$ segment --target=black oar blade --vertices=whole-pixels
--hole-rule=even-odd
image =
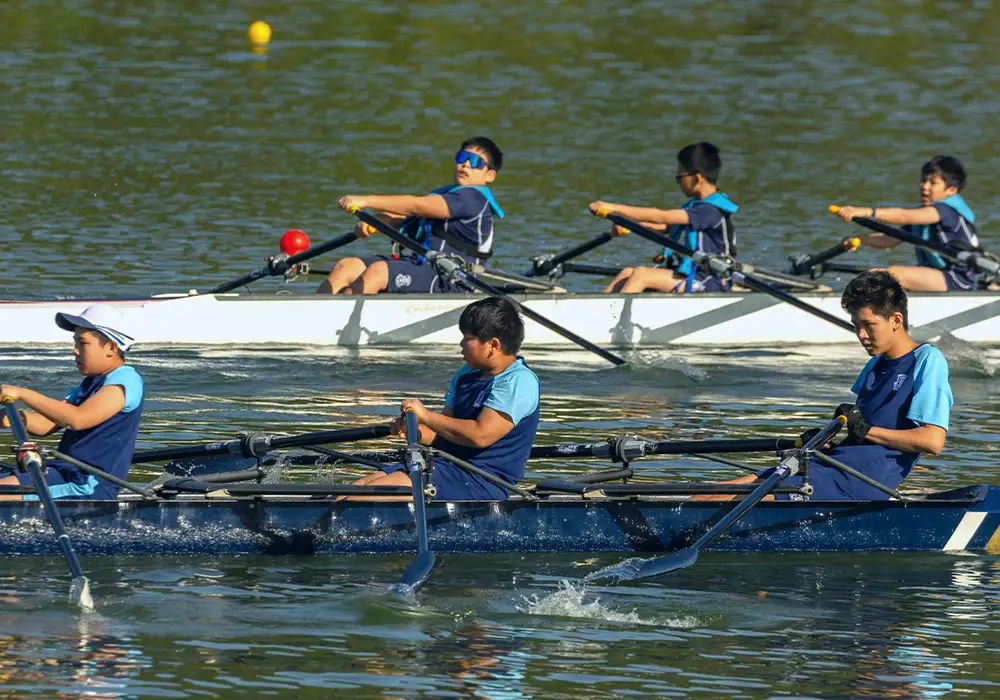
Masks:
[[[436,554],[431,550],[420,552],[397,583],[393,585],[393,589],[398,595],[409,596],[414,594],[432,573],[438,562]]]
[[[630,581],[656,577],[673,571],[691,566],[698,560],[698,550],[691,547],[659,557],[649,559],[635,558],[625,560],[619,563],[594,572],[585,577],[584,582],[615,581]]]

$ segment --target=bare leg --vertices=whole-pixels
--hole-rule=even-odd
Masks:
[[[672,292],[680,292],[684,290],[681,284],[685,278],[677,276],[673,271],[661,268],[639,267],[634,270],[632,274],[620,289],[621,293],[631,294],[647,291]]]
[[[16,476],[8,476],[0,480],[0,485],[5,486],[17,486],[20,482]],[[9,501],[13,500],[17,501],[24,500],[21,494],[0,494],[0,501]]]
[[[352,257],[338,261],[328,277],[322,282],[317,290],[318,294],[332,294],[351,293],[348,289],[366,270],[365,262],[360,258]]]
[[[887,268],[875,268],[879,270],[888,271],[900,284],[903,288],[909,291],[928,292],[948,292],[944,274],[941,270],[919,266],[891,266]]]
[[[634,268],[628,267],[621,270],[612,282],[606,286],[602,293],[615,293],[619,292],[622,286],[630,275],[633,273]]]
[[[688,500],[695,501],[731,501],[741,497],[735,494],[706,494],[702,495],[693,496]],[[719,482],[725,484],[751,484],[760,480],[756,475],[749,475],[741,478]],[[768,495],[762,500],[774,500],[773,495]]]
[[[405,470],[402,470],[387,474],[381,471],[377,471],[358,480],[353,484],[360,485],[385,486],[411,486],[411,480],[410,475]],[[336,500],[365,501],[410,501],[413,499],[409,496],[350,496],[348,497],[341,497]]]
[[[388,286],[388,266],[386,262],[380,260],[373,263],[366,268],[361,276],[351,284],[351,294],[376,294],[386,290]]]

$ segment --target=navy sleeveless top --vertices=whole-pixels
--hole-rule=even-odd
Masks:
[[[932,204],[940,216],[940,220],[937,224],[920,226],[914,225],[906,226],[910,231],[926,240],[932,240],[942,244],[958,243],[975,248],[980,247],[975,224],[975,216],[962,197],[957,194],[945,198]],[[946,271],[954,268],[954,264],[935,252],[921,248],[915,248],[918,265]]]
[[[925,344],[896,359],[877,356],[869,361],[852,388],[857,395],[857,405],[870,425],[893,430],[905,430],[928,424],[948,430],[950,410],[953,403],[947,362],[938,349]],[[897,488],[916,463],[921,453],[902,451],[870,443],[851,445],[846,441],[828,451],[829,455],[887,486]],[[814,499],[857,499],[886,500],[889,495],[833,468],[823,467],[816,461],[810,467],[816,478]]]
[[[407,217],[400,226],[400,231],[433,250],[460,256],[472,262],[488,259],[492,255],[493,249],[495,219],[504,217],[504,213],[488,187],[451,185],[437,189],[430,193],[442,196],[448,204],[451,216],[447,219],[431,219],[419,217]]]
[[[540,416],[539,386],[537,377],[519,357],[511,366],[498,375],[491,377],[482,377],[480,372],[466,366],[454,376],[444,404],[451,409],[454,418],[476,420],[485,406],[511,417],[515,427],[489,447],[481,448],[458,445],[440,437],[434,438],[433,446],[468,462],[511,483],[516,483],[524,476],[525,466],[533,444]],[[447,464],[436,463],[433,480],[440,500],[505,500],[508,495],[506,490],[479,477]]]
[[[125,393],[125,408],[102,423],[84,430],[65,429],[58,445],[58,450],[74,458],[92,465],[122,479],[126,478],[131,464],[144,401],[143,380],[131,366],[122,366],[104,375],[86,377],[81,384],[70,391],[66,398],[68,402],[78,407],[106,385],[120,385]],[[116,485],[84,473],[64,462],[50,460],[47,465],[58,470],[66,483],[51,486],[53,497],[60,498],[116,499],[119,489]]]

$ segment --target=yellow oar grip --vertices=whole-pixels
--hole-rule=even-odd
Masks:
[[[828,211],[833,214],[838,214],[840,210],[840,206],[836,205],[831,205],[828,207]]]
[[[845,242],[845,248],[849,251],[853,251],[858,249],[861,245],[861,239],[857,237],[852,237]]]
[[[848,421],[846,415],[840,415],[836,417],[836,421],[837,420],[841,422],[842,426],[846,426]]]
[[[0,399],[0,404],[5,405],[15,403],[15,399],[8,395],[3,395]]]
[[[598,217],[605,218],[611,213],[611,210],[606,208],[600,208],[602,209],[598,209],[597,214]]]
[[[352,205],[350,208],[349,213],[354,214],[361,210],[361,207],[360,207],[356,205]]]

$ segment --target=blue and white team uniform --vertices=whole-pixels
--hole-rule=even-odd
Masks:
[[[438,436],[431,445],[515,485],[524,476],[525,468],[537,430],[540,412],[540,393],[537,375],[519,358],[497,376],[483,377],[479,371],[464,366],[453,378],[445,398],[445,406],[450,409],[454,418],[475,421],[485,406],[509,417],[515,425],[507,434],[488,447],[481,448],[458,445]],[[434,500],[505,500],[508,496],[507,490],[436,456],[431,482],[438,489]],[[401,464],[382,469],[388,474],[403,468]]]
[[[955,194],[933,203],[940,217],[940,222],[932,225],[910,225],[905,227],[912,233],[926,240],[932,240],[946,245],[956,243],[977,248],[979,244],[975,223],[975,216],[960,194]],[[916,248],[917,265],[942,270],[949,291],[960,290],[966,291],[977,289],[978,275],[953,264],[937,253],[920,248]]]
[[[488,187],[450,185],[431,192],[443,197],[448,205],[451,217],[447,219],[430,219],[419,217],[407,217],[400,226],[401,232],[432,250],[458,257],[473,264],[483,264],[493,253],[495,219],[503,218],[504,214]],[[446,293],[472,291],[454,285],[448,278],[439,276],[437,268],[423,258],[408,251],[400,251],[392,256],[378,255],[364,259],[367,266],[379,260],[388,264],[388,293]]]
[[[689,215],[689,224],[671,226],[668,231],[669,237],[691,249],[707,253],[735,257],[737,253],[735,229],[730,216],[739,208],[725,193],[717,192],[702,200],[690,199],[681,206]],[[679,256],[665,248],[663,254],[666,267],[686,279],[677,285],[687,292],[718,291],[728,291],[729,283],[696,267],[690,259]]]
[[[125,396],[125,405],[121,411],[100,424],[84,430],[64,430],[57,449],[62,453],[98,468],[124,480],[130,468],[143,407],[144,391],[143,380],[132,366],[121,366],[104,375],[86,377],[80,385],[69,390],[65,400],[75,406],[79,406],[105,386],[121,386]],[[55,499],[113,500],[117,498],[119,487],[103,479],[87,474],[64,462],[54,459],[48,460],[45,478]],[[30,474],[18,473],[21,485],[33,485]],[[24,495],[25,500],[38,500],[36,495]]]
[[[858,395],[856,403],[869,425],[892,430],[908,430],[924,425],[936,425],[948,431],[950,412],[953,402],[947,362],[939,350],[924,343],[902,357],[892,360],[880,355],[870,359],[852,387],[852,392]],[[899,486],[917,462],[920,453],[902,451],[870,443],[852,445],[846,440],[839,445],[823,452],[884,485],[894,489]],[[809,482],[814,487],[813,500],[888,500],[887,494],[841,471],[812,460],[809,470]],[[785,479],[784,484],[798,486],[802,485],[802,476]],[[777,498],[787,498],[789,494],[779,494]],[[766,470],[761,476],[769,475],[772,470]]]

